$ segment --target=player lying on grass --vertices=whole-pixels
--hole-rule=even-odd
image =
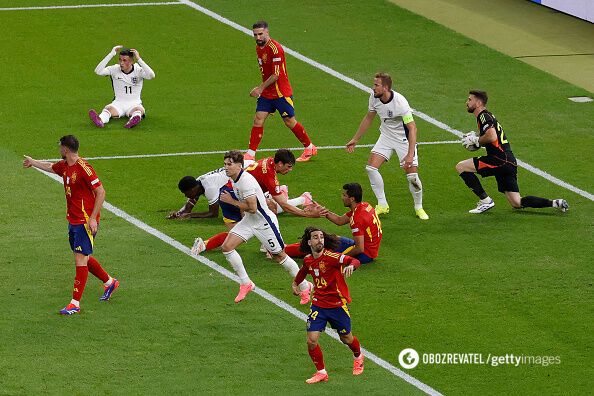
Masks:
[[[325,238],[327,234],[319,228],[307,227],[301,241],[301,249],[308,253],[301,268],[295,277],[292,286],[295,295],[300,292],[298,285],[302,283],[308,274],[314,279],[314,289],[310,311],[307,320],[307,340],[308,352],[317,370],[313,376],[305,381],[309,384],[328,381],[328,375],[325,369],[323,354],[318,342],[320,335],[325,329],[327,322],[338,332],[341,341],[351,349],[354,356],[353,375],[360,375],[364,369],[363,363],[364,359],[358,339],[352,334],[350,314],[347,305],[352,300],[344,277],[350,277],[355,270],[360,266],[360,262],[355,258],[336,253],[327,248],[338,241],[328,243]]]
[[[342,197],[343,205],[351,210],[340,216],[320,206],[317,207],[321,214],[336,225],[344,225],[348,223],[350,225],[353,238],[339,237],[339,244],[335,251],[357,258],[362,263],[370,263],[378,256],[382,235],[381,222],[375,212],[374,208],[367,202],[362,202],[362,186],[358,183],[348,183],[343,186]],[[285,251],[292,257],[303,257],[306,252],[300,249],[304,244],[295,243],[286,246]]]
[[[112,116],[118,118],[125,116],[129,117],[129,121],[125,124],[125,128],[132,128],[140,123],[145,114],[145,110],[142,104],[141,95],[144,79],[149,80],[155,78],[155,73],[141,58],[136,49],[125,49],[120,45],[113,48],[109,54],[99,63],[95,69],[95,73],[101,76],[110,76],[112,86],[114,94],[114,100],[106,106],[99,115],[93,108],[89,112],[89,116],[93,122],[97,127],[102,128],[107,124]],[[118,64],[106,66],[110,59],[115,56],[120,49]]]

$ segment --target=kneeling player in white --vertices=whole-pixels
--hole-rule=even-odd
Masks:
[[[380,137],[372,149],[366,167],[372,189],[378,201],[375,211],[377,215],[389,213],[389,207],[384,190],[384,182],[379,170],[383,163],[390,160],[391,156],[395,152],[405,173],[414,204],[415,215],[423,220],[428,220],[429,218],[422,205],[423,190],[421,181],[418,175],[417,132],[416,124],[413,118],[411,109],[405,97],[392,89],[392,79],[387,73],[377,73],[374,78],[373,91],[369,99],[368,112],[362,120],[356,133],[346,146],[347,152],[352,153],[359,140],[371,125],[376,115],[380,117]]]
[[[284,252],[284,245],[275,214],[268,208],[263,191],[254,177],[242,168],[243,160],[243,154],[238,151],[228,151],[224,157],[224,164],[227,175],[231,179],[235,195],[240,200],[236,200],[227,192],[221,194],[220,201],[237,206],[244,214],[242,220],[231,229],[222,246],[224,256],[234,269],[240,280],[240,290],[235,299],[236,303],[242,301],[250,291],[254,289],[255,285],[248,276],[241,257],[235,249],[240,245],[255,236],[268,249],[274,260],[283,266],[291,277],[295,277],[299,270],[298,264]],[[304,280],[298,285],[301,297],[300,304],[308,304],[313,284]]]
[[[125,125],[126,128],[131,128],[137,125],[141,120],[145,113],[145,109],[142,105],[141,94],[144,79],[149,80],[155,78],[155,73],[140,57],[139,52],[135,49],[122,49],[122,45],[118,45],[99,63],[95,69],[95,73],[101,76],[110,76],[114,93],[114,101],[107,105],[99,115],[93,108],[89,112],[89,116],[96,126],[102,128],[104,124],[108,123],[111,117],[121,117],[126,116],[130,118]],[[118,64],[106,66],[110,59],[113,58],[120,49]]]

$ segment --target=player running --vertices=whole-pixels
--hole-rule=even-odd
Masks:
[[[53,163],[36,160],[28,156],[24,157],[23,166],[27,168],[34,167],[50,173],[54,173],[62,177],[65,191],[67,206],[67,215],[70,246],[74,255],[76,269],[72,299],[59,313],[63,315],[72,315],[80,312],[80,303],[89,272],[99,279],[104,283],[104,292],[99,300],[106,301],[110,299],[113,293],[119,286],[119,281],[108,274],[91,254],[93,253],[94,243],[99,226],[100,210],[105,199],[105,190],[100,180],[91,166],[78,155],[79,142],[75,136],[68,135],[60,138],[60,153],[63,160]]]
[[[360,266],[360,261],[354,258],[330,251],[325,248],[325,233],[320,229],[309,227],[305,231],[301,241],[302,250],[311,253],[304,258],[304,264],[297,274],[293,282],[292,287],[295,293],[299,292],[298,286],[308,274],[312,276],[315,285],[311,308],[307,320],[307,340],[308,352],[317,370],[313,376],[305,381],[309,384],[328,381],[328,374],[325,369],[323,354],[318,342],[320,335],[325,329],[327,322],[338,332],[341,341],[351,349],[354,356],[353,375],[361,375],[364,369],[364,357],[361,351],[359,340],[351,333],[351,321],[347,303],[352,302],[344,277],[350,277],[354,271]]]
[[[238,199],[234,199],[229,193],[221,193],[220,200],[237,207],[244,213],[244,217],[231,229],[222,246],[223,253],[240,279],[240,289],[235,299],[236,304],[241,301],[255,288],[255,284],[251,281],[246,271],[241,257],[235,249],[240,245],[255,236],[264,245],[271,254],[274,260],[283,266],[292,277],[296,275],[299,269],[294,260],[284,253],[284,243],[281,236],[276,216],[268,207],[262,190],[255,178],[242,168],[243,162],[243,154],[238,151],[228,151],[224,157],[225,170],[232,181],[234,193]],[[305,304],[309,303],[310,294],[313,284],[302,280],[299,284],[300,303]]]
[[[278,110],[285,124],[305,147],[304,151],[297,161],[302,162],[308,161],[311,157],[317,154],[317,148],[313,144],[301,123],[297,122],[294,109],[292,88],[288,78],[284,50],[278,42],[270,38],[267,21],[260,21],[253,24],[253,33],[256,43],[256,51],[263,82],[251,90],[250,96],[257,98],[257,106],[249,142],[249,148],[245,156],[245,160],[254,160],[256,152],[263,136],[264,124],[269,115]]]
[[[125,116],[130,117],[124,128],[132,128],[139,124],[145,113],[141,98],[141,94],[144,79],[149,80],[155,78],[155,73],[140,57],[139,52],[135,49],[125,49],[120,45],[114,47],[110,53],[99,63],[95,69],[95,73],[101,76],[110,76],[111,81],[114,93],[114,101],[107,105],[99,115],[93,108],[89,112],[89,116],[97,127],[102,128],[108,123],[111,117],[121,117]],[[110,59],[115,56],[118,50],[120,50],[118,64],[106,66]]]
[[[468,159],[461,161],[456,165],[456,169],[463,181],[479,198],[476,208],[468,211],[473,214],[480,214],[494,207],[495,203],[485,191],[475,173],[485,177],[494,176],[497,182],[499,192],[504,193],[511,206],[516,209],[528,207],[535,208],[554,207],[565,213],[570,207],[565,199],[549,199],[532,196],[521,197],[517,181],[517,162],[503,128],[491,112],[486,109],[488,98],[486,91],[471,90],[466,101],[467,112],[476,116],[479,133],[479,137],[474,133],[466,134],[463,139],[463,145],[467,148],[471,146],[479,147],[484,146],[488,155]]]

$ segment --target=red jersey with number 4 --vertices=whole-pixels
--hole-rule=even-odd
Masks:
[[[274,159],[275,158],[269,157],[257,161],[248,166],[246,169],[257,181],[264,193],[269,192],[271,196],[276,196],[281,194],[280,188],[275,168]]]
[[[350,225],[353,236],[364,236],[364,253],[371,258],[375,258],[378,256],[380,244],[382,236],[381,222],[375,212],[374,208],[368,202],[361,202],[356,206],[354,210],[346,213],[347,216],[350,217]]]
[[[256,46],[257,56],[263,82],[267,80],[271,75],[275,75],[279,76],[278,80],[264,89],[260,96],[269,99],[273,99],[292,96],[292,89],[290,85],[286,68],[285,55],[282,47],[276,40],[271,39],[262,47]]]
[[[351,302],[351,298],[349,292],[346,282],[342,273],[342,268],[352,264],[357,269],[360,265],[360,261],[352,257],[347,256],[324,249],[321,254],[316,260],[311,254],[304,257],[304,263],[295,278],[295,283],[298,284],[302,282],[308,273],[313,277],[314,283],[314,292],[312,300],[312,304],[322,308],[337,308]]]
[[[95,195],[94,190],[102,185],[93,168],[83,159],[79,158],[74,165],[69,166],[65,160],[60,161],[52,165],[52,169],[57,175],[62,175],[67,204],[67,219],[70,224],[74,225],[85,224],[93,210],[95,203]],[[100,215],[98,212],[96,220],[99,222]]]

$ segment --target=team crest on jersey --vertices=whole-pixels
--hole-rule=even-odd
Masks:
[[[133,84],[137,84],[138,82],[138,78],[136,77],[132,77],[132,82]]]
[[[262,59],[262,63],[266,63],[267,61],[268,56],[265,52],[265,54],[263,54]]]
[[[388,112],[388,117],[391,118],[393,117],[393,113],[390,109]]]
[[[318,270],[317,268],[313,270],[315,276],[318,277],[319,275],[319,268]]]
[[[322,273],[324,273],[326,269],[325,267],[325,263],[323,262],[322,261],[319,265],[319,268]]]
[[[70,178],[73,184],[74,182],[75,184],[77,177],[77,173],[75,172],[74,171]],[[67,184],[69,184],[68,182]]]

